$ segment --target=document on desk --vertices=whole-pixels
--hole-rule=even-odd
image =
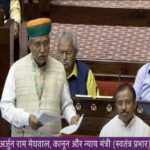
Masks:
[[[103,98],[106,99],[104,98],[108,99],[112,99],[114,97],[112,96],[103,96],[99,95],[101,96],[96,96],[96,98]]]
[[[59,133],[67,134],[71,134],[77,131],[80,126],[83,119],[84,114],[82,114],[78,122],[78,124],[69,125],[69,126],[65,127],[59,131],[61,132]]]
[[[76,94],[75,97],[86,98],[92,98],[92,95],[86,95]]]
[[[42,123],[43,125],[47,123],[50,123],[55,121],[60,120],[64,117],[62,116],[55,116],[48,114],[40,112],[38,113],[36,113],[35,116],[37,117],[38,121]]]

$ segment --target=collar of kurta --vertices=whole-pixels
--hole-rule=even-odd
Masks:
[[[46,70],[47,66],[47,62],[44,66],[40,67],[39,67],[37,63],[35,61],[32,55],[31,56],[31,57],[33,65],[36,69],[40,69],[42,71]]]
[[[77,71],[77,66],[75,62],[74,65],[72,72],[68,77],[67,75],[67,79],[69,79],[73,76],[77,77],[78,72]]]
[[[126,126],[125,127],[125,123],[119,118],[119,114],[118,116],[119,124],[124,127],[126,128],[130,128],[130,125],[131,127],[134,122],[135,120],[135,114],[129,124]]]

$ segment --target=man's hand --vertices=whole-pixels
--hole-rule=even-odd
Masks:
[[[77,116],[73,116],[71,119],[71,124],[77,124],[80,117],[79,115],[75,115]]]
[[[31,114],[30,113],[29,119],[29,123],[30,127],[34,130],[36,130],[42,126],[43,126],[39,121],[38,123],[36,116],[35,116]]]

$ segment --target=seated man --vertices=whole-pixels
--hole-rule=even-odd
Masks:
[[[76,60],[76,56],[78,51],[77,44],[77,39],[75,33],[68,31],[64,31],[60,33],[59,37],[58,44],[59,60],[63,63],[65,68],[68,81],[69,85],[70,92],[72,97],[73,97],[77,94],[90,95],[94,97],[96,97],[96,96],[98,92],[96,82],[93,74],[91,70],[88,65],[85,64],[80,61]]]
[[[149,137],[150,135],[150,127],[145,123],[138,117],[134,114],[137,104],[135,100],[136,97],[134,89],[131,84],[125,83],[123,84],[121,84],[117,89],[114,96],[117,110],[118,111],[118,115],[116,116],[105,125],[102,129],[100,133],[100,136],[105,137],[132,137],[130,136],[135,137]]]
[[[5,14],[5,19],[12,18],[10,19],[14,19],[15,23],[14,21],[14,35],[17,35],[19,30],[19,25],[21,21],[21,13],[20,4],[19,0],[0,0],[0,9],[3,9]]]
[[[134,85],[134,87],[136,94],[136,100],[139,101],[150,101],[150,63],[146,63],[148,64],[143,65],[139,70],[136,77]]]

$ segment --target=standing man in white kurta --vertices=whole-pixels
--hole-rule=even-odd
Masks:
[[[15,63],[11,67],[7,77],[2,96],[0,107],[1,107],[2,117],[12,124],[11,136],[52,136],[59,133],[61,126],[61,120],[57,121],[43,125],[38,121],[35,114],[39,112],[43,112],[51,115],[58,116],[64,115],[64,116],[70,124],[76,124],[79,118],[74,108],[68,89],[66,82],[66,77],[64,68],[62,64],[58,61],[53,58],[49,57],[49,43],[50,45],[49,33],[51,29],[51,20],[47,18],[40,18],[27,22],[27,30],[29,37],[29,48],[31,52],[30,54],[19,60]]]
[[[116,116],[103,127],[100,133],[100,137],[150,137],[150,127],[145,123],[138,117],[134,114],[135,108],[136,110],[137,102],[134,100],[136,99],[136,95],[132,85],[131,85],[127,83],[123,83],[125,84],[121,84],[117,89],[114,96],[117,110],[118,111],[118,115]]]

